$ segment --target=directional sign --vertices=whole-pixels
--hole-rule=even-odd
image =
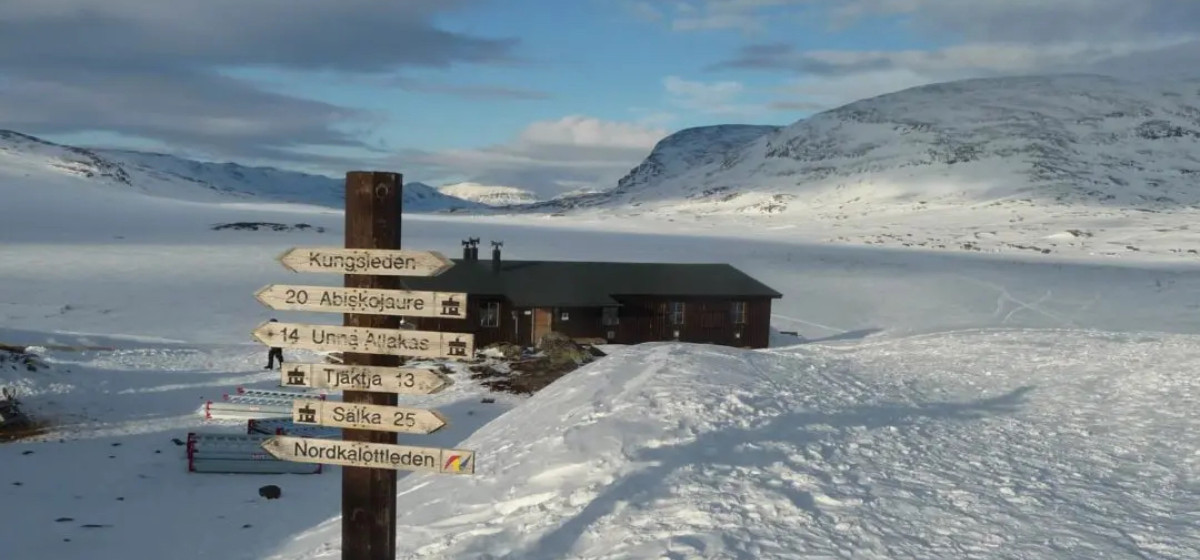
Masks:
[[[418,395],[433,394],[441,391],[454,383],[449,378],[433,369],[330,364],[289,364],[280,370],[280,386],[320,389],[377,392]]]
[[[358,353],[396,355],[409,357],[442,358],[469,360],[474,356],[474,338],[472,334],[462,333],[319,325],[273,322],[263,322],[251,333],[258,341],[273,347],[284,347],[326,351],[337,351]]]
[[[296,400],[293,404],[293,422],[297,424],[417,434],[429,434],[447,425],[447,419],[435,411],[414,408],[334,401],[310,400]]]
[[[466,318],[467,293],[429,292],[376,289],[286,285],[272,284],[261,289],[254,295],[259,302],[273,309],[307,311],[445,318],[454,319]]]
[[[440,252],[430,251],[369,249],[351,249],[336,247],[317,247],[315,248],[293,248],[278,257],[283,266],[295,272],[318,272],[363,275],[404,276],[436,276],[455,265]]]
[[[317,439],[277,435],[261,443],[262,448],[276,458],[288,461],[331,464],[359,467],[431,472],[445,474],[474,474],[475,451],[455,449],[446,449],[336,440]]]

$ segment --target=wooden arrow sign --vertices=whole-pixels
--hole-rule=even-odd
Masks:
[[[293,400],[293,423],[344,428],[418,434],[429,434],[447,425],[446,418],[435,411],[414,408],[320,400]]]
[[[280,386],[356,391],[379,392],[398,394],[425,395],[439,392],[454,383],[451,379],[433,369],[330,364],[289,364],[280,370]]]
[[[461,319],[466,318],[467,293],[430,292],[376,289],[286,285],[272,284],[261,289],[254,295],[259,302],[273,309],[307,311]]]
[[[310,438],[276,435],[264,441],[260,446],[275,458],[287,461],[332,464],[358,467],[430,472],[444,474],[474,474],[475,451],[455,449],[447,449]]]
[[[264,344],[274,347],[284,347],[314,350],[393,355],[423,358],[446,358],[469,361],[474,355],[474,338],[473,334],[444,332],[301,324],[277,322],[263,322],[252,333],[255,339]]]
[[[454,266],[454,263],[439,252],[429,251],[371,249],[351,249],[335,247],[293,248],[278,257],[283,266],[295,272],[317,272],[362,275],[403,276],[436,276]]]

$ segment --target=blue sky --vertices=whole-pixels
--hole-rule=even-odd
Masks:
[[[1004,0],[412,0],[392,3],[369,0],[172,0],[58,0],[53,9],[42,0],[7,0],[0,15],[0,126],[71,143],[153,149],[197,158],[279,166],[340,176],[348,169],[387,169],[433,184],[467,180],[524,187],[548,195],[576,188],[605,188],[645,157],[658,139],[681,128],[726,123],[786,125],[824,108],[925,83],[980,76],[1072,71],[1115,73],[1145,72],[1200,60],[1194,21],[1200,20],[1200,3],[1165,0],[1079,0],[1041,3]],[[46,42],[48,34],[69,39]]]

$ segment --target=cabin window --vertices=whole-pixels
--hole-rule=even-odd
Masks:
[[[732,315],[733,323],[741,325],[747,323],[747,307],[746,302],[742,301],[733,302],[731,311]]]
[[[671,302],[669,307],[670,311],[671,324],[676,325],[680,325],[684,324],[684,302]]]
[[[604,307],[602,310],[602,323],[605,327],[619,324],[618,307]]]
[[[480,325],[484,327],[499,327],[500,307],[500,302],[484,302],[480,307]]]
[[[569,321],[569,312],[563,311],[561,312],[560,313],[560,321]]]

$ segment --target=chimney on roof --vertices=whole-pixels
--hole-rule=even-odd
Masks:
[[[469,238],[468,240],[470,243],[470,260],[474,261],[478,261],[478,243],[480,242],[480,238]]]
[[[463,247],[463,255],[462,260],[467,261],[471,260],[471,253],[470,244],[469,240],[462,240],[461,243]]]
[[[501,249],[499,248],[503,246],[503,241],[490,241],[493,247],[492,258],[492,268],[493,272],[499,272],[501,268]]]

